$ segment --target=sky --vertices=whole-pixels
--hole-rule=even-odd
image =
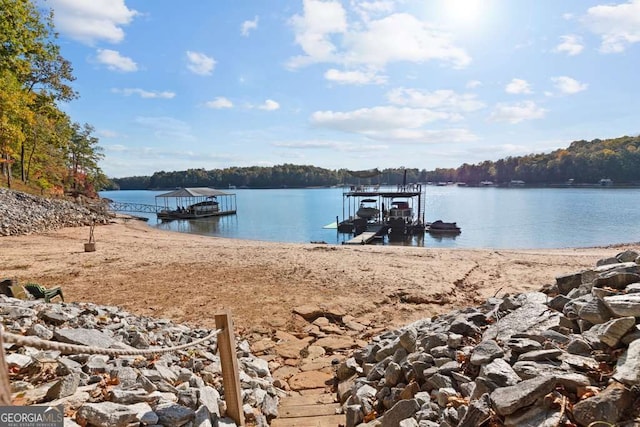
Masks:
[[[239,0],[191,1],[145,0],[41,0],[54,11],[54,20],[62,55],[72,63],[80,98],[60,106],[74,122],[92,124],[105,157],[99,165],[110,178],[135,176],[194,168],[214,169],[285,164],[312,165],[329,169],[414,168],[430,170],[549,151],[568,146],[572,141],[640,134],[640,0],[621,1],[495,0]]]

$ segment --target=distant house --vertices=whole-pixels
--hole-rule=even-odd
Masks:
[[[604,186],[611,186],[613,183],[614,182],[610,179],[608,178],[604,178],[599,180],[599,185]]]

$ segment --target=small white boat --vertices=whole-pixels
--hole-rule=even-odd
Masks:
[[[461,228],[457,226],[456,222],[445,222],[438,220],[427,224],[426,231],[433,234],[457,234],[461,233]]]
[[[375,204],[378,202],[374,199],[363,199],[360,204],[360,206],[356,213],[357,216],[364,219],[368,219],[376,217],[379,215],[380,211]],[[373,202],[373,206],[371,205]]]

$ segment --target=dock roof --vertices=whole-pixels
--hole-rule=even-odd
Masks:
[[[165,193],[155,196],[158,197],[172,198],[187,197],[213,197],[218,196],[231,195],[231,193],[227,193],[220,190],[215,189],[207,187],[193,187],[189,188],[184,188],[178,189]]]

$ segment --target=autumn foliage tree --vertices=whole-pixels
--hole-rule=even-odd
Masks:
[[[102,155],[96,138],[90,135],[93,131],[92,127],[74,124],[58,106],[58,102],[70,102],[78,96],[71,85],[74,79],[71,63],[61,56],[53,23],[52,12],[39,10],[37,0],[0,0],[0,104],[0,171],[5,178],[3,182],[10,187],[12,179],[17,178],[23,182],[33,184],[43,191],[53,189],[68,190],[65,185],[79,191],[77,176],[82,174],[93,184],[105,179],[97,164]]]

